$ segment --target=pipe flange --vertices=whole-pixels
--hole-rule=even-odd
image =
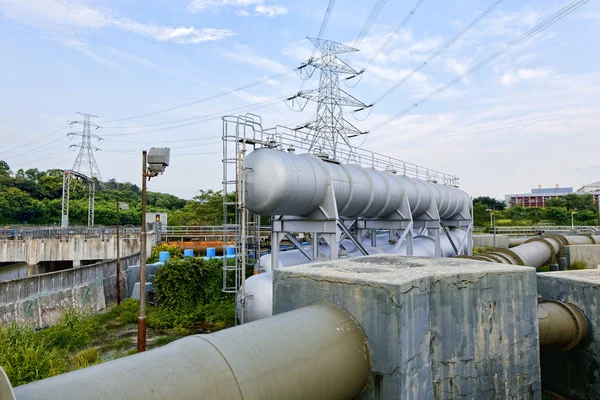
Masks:
[[[560,306],[566,310],[572,318],[574,323],[576,332],[575,336],[571,342],[561,349],[561,351],[565,352],[570,350],[577,346],[582,341],[587,338],[589,329],[587,320],[585,316],[581,310],[573,304],[559,301],[557,300],[546,300],[541,303],[551,303],[556,304]]]
[[[512,260],[510,264],[516,265],[525,266],[524,262],[518,254],[511,250],[509,249],[497,248],[493,250],[498,253],[503,254],[513,259],[516,263],[517,264],[513,264]]]

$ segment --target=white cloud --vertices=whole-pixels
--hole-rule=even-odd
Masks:
[[[91,50],[87,44],[78,40],[65,40],[60,42],[81,54],[83,54],[90,58],[98,63],[106,65],[113,69],[123,72],[127,72],[127,69],[121,65],[98,55]]]
[[[246,45],[236,44],[234,47],[234,51],[227,51],[223,50],[222,53],[225,57],[229,58],[237,62],[248,64],[261,68],[263,68],[276,73],[282,73],[290,70],[290,68],[276,61],[259,54]]]
[[[212,9],[232,8],[236,8],[235,13],[240,16],[247,17],[251,15],[249,8],[253,10],[254,15],[261,16],[275,17],[288,14],[288,10],[286,7],[275,5],[268,5],[264,4],[264,0],[194,0],[188,4],[188,11],[191,13],[196,13]]]
[[[275,5],[271,6],[259,5],[255,7],[255,11],[256,15],[265,15],[271,17],[276,17],[278,16],[287,14],[288,11],[287,8]]]
[[[510,71],[503,74],[500,78],[500,82],[504,85],[510,85],[522,82],[523,81],[533,81],[542,80],[550,76],[552,72],[548,69],[542,68],[536,68],[534,69],[519,69],[515,71]]]
[[[180,44],[193,44],[224,39],[236,35],[232,31],[225,29],[220,29],[185,27],[172,27],[153,24],[144,24],[125,18],[121,18],[115,15],[109,10],[95,9],[76,2],[64,0],[0,0],[0,11],[5,17],[22,21],[42,28],[56,30],[68,35],[73,33],[73,28],[99,29],[105,27],[115,27],[130,32],[142,35],[160,42],[170,42]]]

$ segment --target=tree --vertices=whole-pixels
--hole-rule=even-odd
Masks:
[[[474,199],[472,203],[477,204],[478,203],[486,205],[486,207],[490,209],[502,211],[506,208],[506,204],[502,201],[492,198],[488,196],[481,196]]]
[[[11,171],[9,165],[6,161],[0,160],[0,177],[8,177],[11,175]]]

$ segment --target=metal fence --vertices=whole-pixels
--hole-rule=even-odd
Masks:
[[[206,241],[211,240],[216,240],[221,241],[226,233],[228,238],[235,239],[236,231],[230,227],[218,226],[167,226],[162,229],[161,235],[164,240],[170,239],[184,238],[197,239]],[[263,240],[270,238],[271,234],[271,227],[260,227],[260,238]]]
[[[539,226],[499,226],[495,227],[496,234],[499,234],[511,236],[532,236],[540,233],[557,232],[564,232],[570,234],[579,234],[586,235],[584,234],[593,235],[600,234],[600,227],[596,226],[563,226],[541,225]],[[493,232],[493,228],[489,232]]]
[[[51,227],[37,227],[33,228],[13,227],[11,228],[0,228],[0,240],[20,240],[43,239],[67,239],[73,236],[82,236],[91,239],[108,239],[116,234],[116,227],[71,227],[67,228]],[[119,235],[124,238],[131,237],[139,237],[142,228],[130,226],[119,227]]]

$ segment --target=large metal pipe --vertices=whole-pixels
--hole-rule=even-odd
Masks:
[[[538,303],[538,319],[540,347],[552,347],[557,348],[563,351],[567,351],[573,348],[587,338],[589,329],[587,320],[581,310],[573,304],[552,300]]]
[[[169,399],[188,400],[239,399],[248,400],[271,399],[354,399],[366,388],[370,370],[370,358],[365,336],[361,328],[345,311],[329,304],[318,304],[208,335],[196,335],[179,340],[160,348],[14,388],[13,400],[135,399]],[[7,382],[0,382],[0,393],[4,394],[2,400],[10,399],[3,391]]]
[[[261,215],[285,215],[308,216],[322,205],[326,197],[329,186],[333,186],[339,215],[346,218],[354,218],[361,217],[373,219],[385,218],[399,209],[402,199],[406,195],[413,217],[418,217],[427,211],[434,200],[441,218],[448,219],[460,213],[465,207],[470,208],[471,199],[465,192],[454,187],[406,177],[386,171],[379,171],[362,167],[323,160],[311,154],[297,155],[271,149],[262,148],[252,152],[245,158],[246,206],[251,212]]]

